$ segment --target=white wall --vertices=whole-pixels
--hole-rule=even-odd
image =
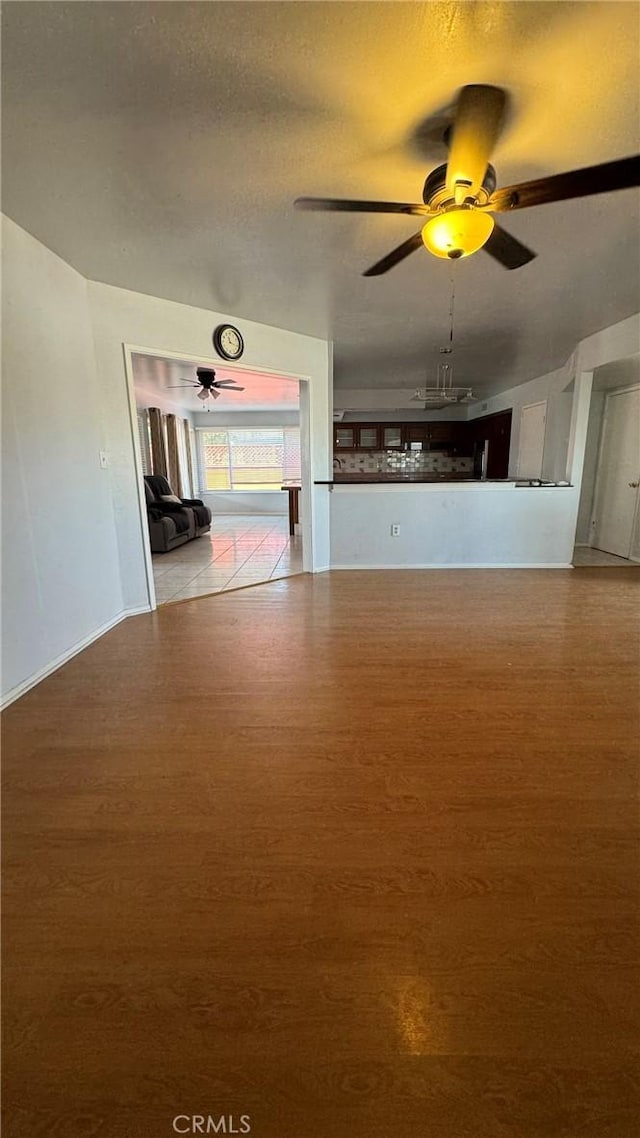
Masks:
[[[111,495],[111,471],[100,468],[98,452],[106,446],[101,424],[100,395],[94,363],[86,280],[9,219],[3,218],[3,366],[2,370],[3,538],[3,628],[2,699],[7,701],[119,617],[123,609],[117,543]]]
[[[299,410],[276,410],[274,411],[214,412],[194,413],[194,425],[198,428],[203,428],[207,430],[215,430],[219,428],[243,428],[277,426],[298,426],[300,421]]]
[[[160,355],[174,352],[186,359],[215,362],[211,340],[213,329],[224,320],[232,320],[239,326],[246,344],[242,364],[243,368],[272,371],[310,380],[300,386],[309,390],[310,435],[308,445],[313,480],[331,477],[331,435],[330,348],[326,341],[207,311],[90,281],[88,291],[93,327],[97,370],[103,395],[113,482],[114,505],[119,543],[120,569],[126,606],[142,605],[148,594],[141,522],[132,448],[132,432],[126,392],[123,345]],[[320,570],[329,564],[329,513],[326,495],[313,486],[304,486],[302,512],[308,529],[303,533],[306,566]],[[313,543],[309,525],[313,523]]]
[[[469,405],[469,417],[473,419],[512,408],[512,414],[509,463],[509,477],[517,477],[521,411],[524,406],[542,401],[547,401],[546,431],[542,469],[542,477],[549,480],[565,479],[566,475],[570,425],[573,394],[566,390],[575,378],[575,360],[573,355],[562,368],[495,395],[480,403]]]
[[[480,567],[568,566],[571,561],[577,492],[572,488],[518,488],[512,484],[467,484],[434,485],[340,486],[331,491],[332,568]],[[391,524],[400,525],[400,536],[391,537]]]
[[[87,281],[9,219],[3,219],[4,301],[3,393],[4,529],[3,701],[9,701],[127,613],[149,607],[144,519],[140,509],[133,448],[138,445],[135,414],[126,379],[124,345],[183,354],[185,358],[213,360],[212,328],[229,317]],[[310,431],[303,430],[313,479],[328,479],[331,469],[331,344],[314,338],[241,321],[246,349],[243,365],[306,378],[301,399],[308,407]],[[301,512],[305,521],[305,564],[310,568],[326,568],[329,561],[329,509],[325,490],[306,485]],[[109,466],[101,469],[99,451],[107,452]]]
[[[577,349],[577,371],[593,370],[610,362],[626,359],[638,354],[640,350],[640,313],[636,313],[628,318],[598,332],[580,342]]]
[[[288,515],[288,494],[282,491],[230,492],[219,492],[203,491],[198,493],[203,501],[211,510],[214,517],[219,516],[249,515],[258,516],[281,516]]]
[[[152,407],[158,408],[165,414],[173,414],[182,419],[186,419],[193,426],[197,413],[185,408],[179,403],[155,390],[147,389],[136,383],[134,389],[134,395],[136,406],[140,410]]]

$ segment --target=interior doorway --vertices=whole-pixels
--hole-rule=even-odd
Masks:
[[[635,356],[606,364],[594,371],[576,537],[574,565],[633,565],[640,562],[640,356]]]
[[[304,506],[309,476],[308,405],[303,381],[292,376],[136,348],[128,348],[128,369],[137,418],[136,458],[139,464],[140,492],[145,508],[149,592],[151,603],[166,604],[285,578],[304,571],[306,546],[312,529]],[[198,384],[204,368],[224,381],[214,396],[206,396]],[[294,531],[290,533],[289,506],[291,485],[301,488],[295,497],[303,502]]]
[[[640,555],[640,550],[636,549],[635,532],[637,526],[640,479],[640,385],[629,390],[610,392],[606,398],[594,506],[592,546],[605,552],[629,559]]]
[[[541,478],[544,450],[547,404],[546,400],[522,407],[520,419],[519,444],[517,466],[517,473],[519,478],[537,479]]]

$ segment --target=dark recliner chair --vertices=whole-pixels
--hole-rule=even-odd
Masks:
[[[165,553],[189,541],[195,537],[195,525],[192,512],[174,503],[167,503],[157,500],[152,489],[145,480],[145,492],[151,549],[153,553]]]
[[[199,499],[180,499],[174,494],[165,476],[151,475],[145,475],[145,483],[151,488],[156,503],[161,506],[171,505],[175,508],[183,508],[192,513],[194,525],[194,536],[201,536],[210,531],[212,514],[210,509]]]

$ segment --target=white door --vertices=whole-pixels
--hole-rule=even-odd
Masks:
[[[541,478],[545,436],[546,413],[547,405],[545,401],[522,407],[520,422],[520,429],[518,449],[517,476],[526,479],[537,479]]]
[[[640,386],[628,391],[612,393],[607,395],[597,477],[592,545],[604,551],[628,558],[632,555],[632,547],[638,508],[640,476]]]

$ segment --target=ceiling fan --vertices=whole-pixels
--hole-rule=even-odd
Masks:
[[[483,248],[506,269],[516,269],[530,262],[537,255],[499,226],[491,215],[640,185],[640,155],[497,189],[495,169],[488,162],[499,134],[506,104],[506,94],[501,88],[484,85],[469,85],[461,89],[457,102],[454,121],[444,137],[450,149],[447,163],[436,168],[428,175],[423,188],[423,204],[305,197],[299,198],[294,203],[300,210],[394,213],[426,218],[423,228],[364,272],[364,277],[384,274],[423,245],[436,256],[453,260],[468,256]]]
[[[201,388],[197,393],[198,398],[205,401],[210,398],[217,399],[222,391],[245,391],[244,387],[236,385],[234,379],[223,379],[217,380],[215,370],[199,367],[195,370],[198,378],[196,383],[190,383],[186,379],[181,385],[170,385],[168,389],[184,389],[186,385],[193,388]]]

